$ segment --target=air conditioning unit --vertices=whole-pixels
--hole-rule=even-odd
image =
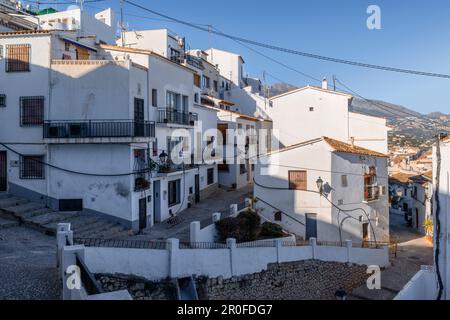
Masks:
[[[62,138],[66,136],[66,131],[64,126],[59,126],[55,125],[53,126],[49,126],[47,131],[49,139],[50,138]]]

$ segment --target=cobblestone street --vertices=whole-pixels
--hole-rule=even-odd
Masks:
[[[59,281],[56,266],[56,239],[39,232],[32,229],[17,226],[6,229],[0,229],[0,263],[1,267],[0,278],[0,300],[4,299],[13,300],[17,299],[36,300],[53,300],[61,298]]]
[[[180,223],[172,226],[164,222],[157,224],[151,228],[144,230],[141,235],[130,237],[134,239],[149,239],[153,240],[160,239],[177,238],[181,241],[189,241],[189,233],[190,223],[193,221],[200,221],[208,220],[212,221],[212,214],[216,212],[221,212],[228,210],[231,204],[236,204],[243,203],[246,197],[250,196],[252,192],[253,186],[250,185],[239,190],[227,191],[223,189],[219,189],[214,193],[194,206],[183,211],[179,215]]]
[[[423,235],[419,233],[414,229],[406,226],[403,216],[391,213],[390,218],[390,229],[391,237],[397,238],[398,244],[397,257],[391,260],[392,266],[383,271],[381,275],[381,290],[370,290],[364,285],[354,290],[349,297],[352,299],[377,300],[392,300],[406,284],[420,269],[422,265],[433,265],[433,247],[431,243],[427,241]]]

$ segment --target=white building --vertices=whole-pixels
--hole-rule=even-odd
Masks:
[[[217,111],[194,103],[194,70],[150,51],[99,44],[95,37],[87,37],[81,42],[76,31],[47,31],[0,33],[0,47],[5,50],[0,62],[6,71],[1,73],[0,112],[2,123],[0,130],[1,154],[1,191],[6,191],[38,201],[43,201],[53,208],[63,210],[82,210],[106,216],[136,230],[170,218],[214,191],[218,185],[217,164],[201,154],[195,159],[194,144],[197,140],[202,151],[214,141],[217,127]],[[174,155],[182,155],[184,160],[176,165]],[[201,126],[195,127],[198,119]]]
[[[25,13],[23,6],[19,6],[17,1],[13,0],[0,0],[0,32],[14,31],[23,30],[34,30],[38,28],[38,18],[31,19],[26,16],[30,15],[26,12]]]
[[[301,238],[307,239],[314,237],[321,241],[344,241],[348,239],[361,243],[362,240],[384,242],[389,240],[389,225],[387,155],[330,138],[322,137],[282,148],[260,157],[255,172],[254,196],[256,200],[256,206],[262,210],[261,214],[268,220],[279,224],[286,230],[295,234]]]
[[[424,266],[405,286],[396,297],[397,300],[436,300],[439,296],[441,300],[450,300],[450,244],[449,240],[450,222],[450,137],[440,140],[440,161],[438,161],[437,144],[433,148],[433,173],[433,188],[434,192],[433,215],[434,237],[434,258],[438,260],[439,271],[435,262],[434,266]],[[440,226],[440,232],[438,232],[438,223]]]
[[[97,48],[78,42],[74,32],[31,31],[0,33],[0,44],[4,49],[5,55],[0,61],[2,70],[0,77],[2,98],[0,136],[4,173],[2,190],[37,201],[42,201],[51,207],[65,211],[83,210],[96,214],[105,215],[135,230],[145,225],[148,212],[146,205],[147,197],[143,192],[144,182],[132,173],[144,167],[145,151],[155,137],[155,125],[144,110],[148,109],[147,70],[129,60],[119,61],[99,60]],[[77,60],[79,50],[84,50],[83,60]]]
[[[324,79],[322,87],[307,86],[270,98],[271,103],[265,112],[273,121],[273,128],[280,131],[280,143],[285,146],[289,146],[298,142],[313,139],[319,136],[328,136],[349,143],[353,140],[355,145],[382,153],[387,155],[388,149],[386,119],[361,114],[352,112],[350,107],[352,96],[348,94],[328,89],[327,81]]]

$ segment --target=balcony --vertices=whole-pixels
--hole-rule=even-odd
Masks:
[[[64,139],[68,142],[80,142],[84,140],[89,140],[86,142],[101,142],[106,141],[111,142],[111,138],[120,142],[125,141],[139,140],[139,138],[150,138],[155,137],[155,126],[154,122],[148,121],[120,120],[81,120],[79,121],[44,121],[43,132],[43,138],[51,141],[55,140],[59,142]]]
[[[162,109],[158,109],[158,123],[171,124],[175,124],[187,126],[194,126],[196,120],[197,121],[199,116],[195,113],[189,113],[181,112],[164,108],[160,108]]]
[[[378,200],[380,196],[380,186],[376,185],[367,185],[365,186],[364,195],[364,201],[368,201],[366,202]]]

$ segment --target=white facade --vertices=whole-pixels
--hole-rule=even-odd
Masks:
[[[256,206],[262,210],[261,214],[269,220],[279,224],[286,230],[302,238],[316,237],[320,241],[344,241],[349,239],[359,243],[363,240],[384,242],[389,240],[389,216],[387,186],[387,158],[381,154],[360,148],[355,148],[328,138],[319,138],[279,150],[260,157],[255,172],[254,196],[256,200]],[[296,187],[292,174],[303,174],[302,187]],[[323,195],[319,193],[317,182],[320,178],[323,182]],[[347,151],[342,152],[342,145]]]
[[[93,16],[79,8],[48,14],[38,16],[40,27],[44,30],[60,30],[77,31],[77,36],[81,38],[92,36],[96,37],[98,41],[111,44],[115,43],[116,33],[116,23],[113,10],[111,9],[107,9],[97,13]]]
[[[231,80],[234,85],[242,88],[244,85],[244,74],[243,69],[244,61],[241,55],[231,52],[214,48],[209,49],[204,51],[208,54],[207,59],[213,65],[219,65],[220,74],[226,78],[226,79]]]
[[[349,108],[352,96],[327,89],[307,86],[287,93],[272,97],[270,105],[265,111],[273,122],[274,129],[279,130],[280,136],[280,143],[285,146],[312,139],[322,136],[328,136],[349,143],[353,140],[355,145],[386,154],[388,150],[387,137],[388,128],[385,119],[353,113]]]

